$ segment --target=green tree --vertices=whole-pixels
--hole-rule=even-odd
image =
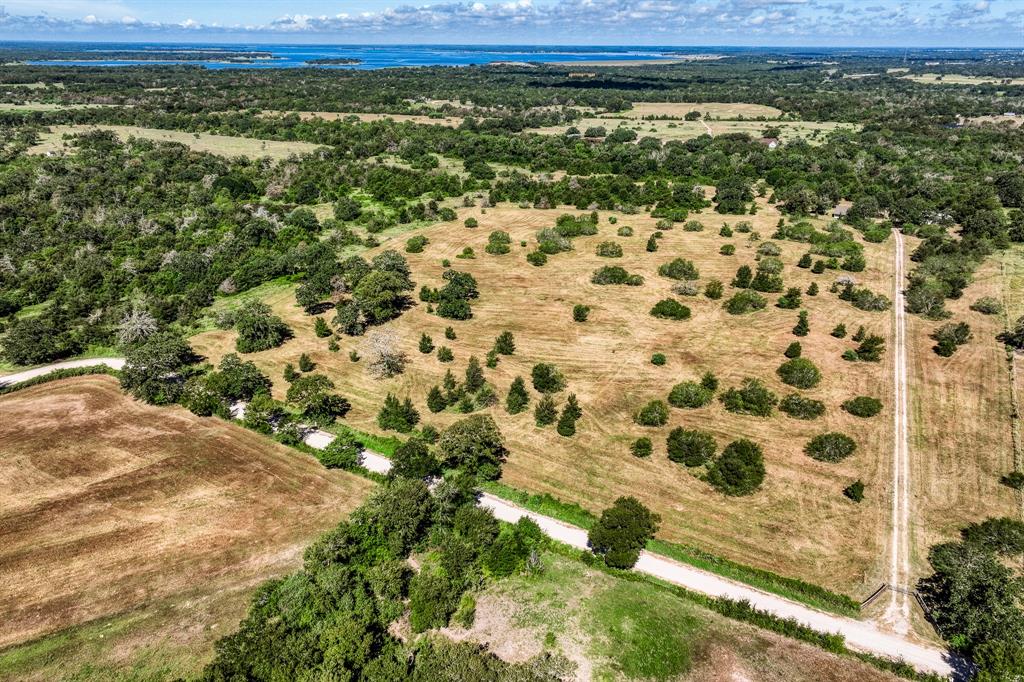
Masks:
[[[667,439],[667,446],[668,458],[673,461],[691,467],[701,466],[713,458],[717,449],[717,445],[713,436],[709,433],[697,430],[689,430],[679,427],[671,431]]]
[[[389,392],[377,417],[378,426],[385,430],[394,430],[400,433],[409,433],[419,421],[419,414],[408,397],[401,403],[396,396]]]
[[[438,413],[446,409],[448,405],[448,403],[444,395],[439,387],[435,385],[429,390],[427,398],[427,405],[429,410],[433,413]]]
[[[710,484],[727,495],[734,496],[748,495],[756,491],[763,481],[765,474],[762,449],[757,444],[745,439],[739,439],[729,444],[709,468],[707,478]]]
[[[423,479],[441,474],[440,463],[432,453],[426,443],[418,438],[414,437],[407,440],[397,448],[391,458],[392,467],[388,474],[393,477],[400,477],[416,479]]]
[[[537,404],[534,410],[534,416],[537,427],[547,426],[555,422],[558,417],[558,409],[551,395],[544,395]]]
[[[506,411],[510,414],[517,414],[523,411],[527,406],[529,402],[529,395],[526,390],[525,383],[521,377],[516,377],[511,384],[506,400]]]
[[[501,466],[507,455],[502,435],[494,421],[488,414],[478,414],[459,420],[443,431],[436,447],[442,458],[445,467],[459,469],[484,480],[495,480],[500,476]]]
[[[120,375],[120,385],[137,399],[154,404],[168,404],[176,401],[181,391],[181,376],[185,369],[196,362],[197,358],[188,343],[172,332],[165,331],[156,333],[127,350],[125,354],[125,363]]]
[[[510,355],[514,354],[516,348],[513,334],[508,331],[504,331],[495,339],[494,350],[498,353],[504,355]]]
[[[419,351],[424,354],[429,354],[433,352],[435,347],[431,337],[425,333],[422,333],[418,346]]]
[[[235,346],[237,351],[241,353],[257,352],[280,346],[285,340],[291,336],[291,330],[279,317],[272,315],[270,307],[259,301],[250,301],[237,312],[235,318],[235,324],[238,335]]]
[[[465,373],[465,390],[470,393],[475,393],[483,387],[485,381],[483,372],[479,362],[475,356],[471,356],[468,361],[467,367]]]
[[[561,391],[565,386],[565,380],[562,374],[554,365],[547,363],[539,363],[533,366],[531,374],[534,389],[541,393],[555,393]]]
[[[632,568],[636,563],[642,550],[658,530],[661,519],[659,515],[650,511],[634,497],[619,497],[613,506],[603,511],[601,517],[588,532],[588,543],[593,552],[604,559],[607,565],[614,568],[625,569]]]

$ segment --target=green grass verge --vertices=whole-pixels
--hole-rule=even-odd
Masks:
[[[748,566],[717,556],[696,548],[655,539],[649,542],[647,547],[649,551],[695,567],[828,612],[854,617],[860,616],[860,604],[848,596],[833,592],[823,587],[805,582],[799,579],[781,576],[769,571]],[[597,520],[597,516],[576,504],[564,502],[548,494],[531,494],[497,482],[488,482],[481,485],[482,490],[515,503],[531,511],[589,530]]]
[[[14,384],[0,386],[0,395],[4,395],[34,386],[72,377],[104,374],[114,376],[119,376],[119,371],[104,365],[59,369],[43,375]]]

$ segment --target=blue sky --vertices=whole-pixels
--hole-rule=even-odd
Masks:
[[[499,0],[291,0],[285,3],[265,0],[0,0],[7,14],[0,18],[0,40],[92,40],[288,43],[433,43],[667,45],[875,46],[1024,47],[1024,0]]]

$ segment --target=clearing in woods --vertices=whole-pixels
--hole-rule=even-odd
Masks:
[[[925,73],[901,76],[905,79],[924,84],[969,85],[980,85],[984,84],[997,85],[1024,85],[1024,78],[1005,78],[990,76],[975,76],[960,74],[945,74]]]
[[[284,116],[294,114],[298,115],[301,120],[323,120],[330,121],[351,119],[363,122],[370,122],[382,120],[392,120],[398,122],[407,122],[428,125],[440,125],[450,127],[458,127],[464,120],[460,117],[449,116],[437,117],[424,115],[380,113],[291,111],[263,111],[262,116]]]
[[[432,415],[425,406],[426,393],[451,369],[460,380],[471,355],[482,361],[501,331],[513,331],[518,349],[486,374],[502,402],[514,377],[528,378],[535,362],[552,362],[562,370],[585,412],[574,439],[535,426],[531,409],[540,397],[533,391],[530,411],[510,417],[501,405],[492,408],[511,451],[502,480],[530,492],[546,492],[598,512],[622,494],[634,494],[664,517],[661,538],[693,544],[729,558],[855,594],[868,594],[883,580],[892,438],[889,353],[881,363],[846,363],[839,356],[855,343],[830,336],[830,330],[842,321],[852,333],[860,326],[889,338],[891,313],[861,312],[827,291],[839,271],[816,275],[794,266],[808,245],[780,241],[787,285],[806,289],[813,280],[822,290],[817,297],[804,296],[803,305],[810,313],[811,334],[801,339],[805,354],[823,370],[822,384],[804,394],[825,401],[828,411],[820,420],[802,421],[780,414],[764,419],[726,412],[718,401],[698,410],[672,409],[668,425],[650,429],[634,424],[632,414],[650,399],[665,399],[673,385],[713,370],[726,390],[748,377],[762,379],[780,397],[796,391],[782,384],[775,372],[793,335],[797,311],[769,307],[749,315],[735,317],[704,296],[680,297],[694,312],[688,321],[658,320],[647,313],[655,302],[671,295],[672,280],[657,275],[658,266],[677,257],[691,258],[700,270],[700,285],[713,278],[728,284],[740,265],[754,265],[756,248],[771,235],[781,214],[761,199],[757,216],[725,216],[708,211],[696,217],[706,225],[704,232],[666,231],[656,254],[644,249],[657,221],[647,216],[601,214],[599,235],[574,239],[574,251],[551,256],[546,267],[533,267],[524,260],[540,229],[552,226],[562,210],[524,210],[511,207],[460,209],[458,220],[418,231],[431,240],[421,254],[407,254],[416,285],[441,285],[442,259],[451,259],[452,267],[475,275],[481,290],[470,321],[449,321],[432,314],[419,302],[391,324],[411,360],[404,375],[378,382],[348,356],[353,349],[365,356],[366,338],[341,337],[341,351],[333,354],[313,332],[314,319],[296,306],[292,288],[278,287],[264,299],[293,327],[296,336],[279,348],[249,355],[273,380],[275,396],[284,398],[283,368],[306,351],[354,405],[345,421],[358,428],[378,433],[376,417],[387,391],[412,398],[426,422],[442,427],[461,417],[452,411]],[[682,425],[714,433],[719,449],[740,436],[763,444],[768,472],[762,491],[747,498],[723,497],[691,471],[666,459],[666,437],[671,429]],[[802,450],[809,438],[829,430],[855,434],[859,450],[840,464],[812,461]],[[868,267],[855,278],[876,292],[890,294],[892,279],[892,240],[882,244],[864,244]],[[193,348],[216,362],[234,347],[235,332],[214,330],[192,337]],[[619,265],[646,278],[642,287],[597,286],[589,282],[592,272],[603,265]],[[857,395],[879,396],[886,405],[881,415],[865,421],[840,410],[840,402]],[[454,350],[455,361],[447,365],[416,350],[422,331]],[[489,232],[500,229],[511,233],[513,252],[499,257],[484,252]],[[720,225],[751,221],[762,242],[739,232],[729,239],[718,235]],[[656,454],[648,459],[633,458],[628,447],[639,435],[652,437]],[[867,484],[867,499],[857,506],[840,491],[859,477]],[[622,245],[623,258],[596,257],[596,244],[611,240]],[[571,310],[576,303],[592,306],[587,323],[573,323]],[[389,238],[367,256],[389,247],[402,252],[407,235]],[[667,365],[658,368],[649,361],[657,351],[667,355]],[[616,237],[617,228],[628,224],[636,230],[633,237]],[[475,249],[475,259],[455,259],[466,245]],[[736,256],[718,255],[727,242],[736,246]],[[461,222],[472,215],[480,227],[468,230]],[[458,339],[445,340],[444,329],[451,325]]]
[[[609,133],[618,127],[624,126],[636,132],[637,138],[654,137],[663,141],[686,141],[706,134],[717,135],[732,133],[746,133],[756,138],[761,137],[767,128],[778,128],[779,138],[784,142],[799,138],[804,139],[813,144],[823,142],[828,133],[841,129],[854,131],[859,129],[858,125],[845,123],[798,121],[717,120],[705,121],[616,119],[604,117],[586,117],[571,124],[583,133],[590,127],[603,127]],[[564,125],[528,129],[528,131],[548,135],[563,135],[570,126]]]
[[[149,407],[123,394],[114,378],[94,375],[45,384],[0,397],[0,534],[0,574],[6,576],[0,588],[0,649],[0,679],[46,680],[88,669],[101,677],[106,667],[133,664],[167,679],[194,673],[210,657],[212,641],[235,628],[253,590],[260,582],[296,569],[305,546],[361,502],[373,484],[352,474],[324,469],[318,461],[223,420],[199,418],[179,407]]]
[[[51,127],[50,132],[41,134],[39,143],[31,149],[32,153],[43,154],[71,148],[69,142],[62,138],[66,135],[74,135],[98,129],[112,131],[123,141],[132,137],[157,141],[183,144],[196,151],[209,153],[227,157],[243,156],[254,159],[268,157],[275,161],[283,160],[295,154],[303,154],[321,149],[320,145],[305,142],[264,140],[234,136],[228,136],[120,125],[59,125]]]
[[[702,117],[709,114],[712,118],[727,120],[741,118],[759,118],[773,119],[782,116],[783,111],[774,107],[764,105],[748,103],[718,103],[714,102],[704,103],[648,102],[634,102],[632,108],[626,111],[603,114],[604,118],[621,118],[640,119],[648,117],[663,117],[681,119],[688,113],[698,110]]]

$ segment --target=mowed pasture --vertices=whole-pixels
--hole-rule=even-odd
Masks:
[[[997,84],[1006,85],[1024,85],[1024,78],[1005,78],[990,76],[976,76],[961,74],[946,74],[925,73],[901,76],[905,79],[924,84],[969,85]]]
[[[608,134],[620,126],[625,126],[636,132],[637,138],[654,137],[664,142],[689,140],[704,135],[718,135],[732,133],[744,133],[756,138],[761,137],[767,128],[778,128],[780,139],[785,142],[800,138],[812,143],[821,143],[828,134],[836,130],[843,129],[854,131],[860,129],[858,125],[834,122],[731,120],[693,121],[671,120],[626,120],[598,117],[587,117],[572,124],[583,134],[589,127],[603,126]],[[566,125],[529,129],[529,132],[551,135],[563,135],[570,126]]]
[[[720,103],[716,102],[698,103],[654,102],[634,102],[630,110],[603,114],[603,118],[617,118],[642,119],[650,117],[682,119],[685,115],[693,111],[698,111],[702,117],[709,114],[713,119],[732,120],[740,118],[756,118],[760,117],[770,119],[777,118],[783,114],[782,110],[770,106],[750,103]]]
[[[256,585],[298,567],[304,547],[362,501],[372,484],[348,473],[326,470],[313,458],[222,420],[199,418],[179,407],[151,407],[127,398],[111,376],[74,378],[29,388],[0,398],[0,573],[5,577],[0,587],[0,648],[11,647],[0,653],[0,678],[46,680],[76,673],[82,665],[119,667],[147,660],[162,666],[167,679],[194,672],[212,653],[212,642],[236,626]]]
[[[294,141],[278,141],[241,137],[158,129],[133,126],[109,125],[53,125],[49,132],[40,135],[40,142],[31,149],[31,153],[39,154],[54,153],[71,149],[70,142],[64,136],[71,136],[95,130],[106,130],[116,133],[121,140],[136,138],[183,144],[196,151],[228,157],[242,156],[255,159],[268,157],[277,162],[294,155],[317,151],[322,146],[311,143]]]
[[[301,120],[323,120],[327,121],[346,120],[357,120],[361,122],[373,122],[383,120],[391,120],[397,122],[406,122],[427,125],[440,125],[450,127],[458,127],[464,120],[460,117],[449,116],[439,117],[411,114],[373,113],[347,112],[277,111],[264,111],[263,116],[284,116],[294,114],[298,115]]]
[[[306,351],[354,405],[345,421],[361,429],[377,432],[375,417],[387,392],[412,398],[426,422],[441,427],[460,418],[453,412],[429,414],[424,398],[449,367],[460,379],[471,354],[482,361],[502,330],[514,332],[518,351],[484,374],[503,400],[515,376],[528,378],[535,362],[552,362],[561,369],[585,411],[576,436],[568,439],[534,425],[532,410],[540,396],[533,391],[530,411],[510,417],[500,405],[491,409],[512,451],[502,480],[521,489],[554,495],[598,512],[620,495],[635,495],[665,517],[660,537],[692,544],[733,559],[857,594],[867,594],[881,582],[888,503],[889,465],[892,445],[891,360],[887,352],[882,363],[849,363],[839,357],[855,343],[828,334],[841,321],[853,333],[859,325],[889,338],[892,314],[861,312],[827,291],[839,271],[817,275],[794,266],[808,246],[782,241],[785,285],[805,289],[814,280],[823,291],[815,298],[803,297],[810,316],[811,335],[801,339],[805,354],[823,370],[823,382],[805,395],[823,400],[829,409],[823,419],[803,422],[778,413],[769,419],[727,413],[718,401],[698,410],[672,409],[667,427],[645,428],[634,424],[632,414],[650,399],[665,399],[673,385],[713,370],[725,390],[748,377],[760,378],[780,396],[796,391],[782,384],[775,372],[793,335],[797,311],[774,308],[775,294],[765,310],[740,317],[727,314],[720,303],[701,296],[680,298],[694,313],[689,321],[657,320],[647,313],[655,302],[671,295],[672,280],[657,275],[658,266],[680,256],[698,265],[701,285],[714,277],[728,284],[741,264],[753,265],[757,242],[738,232],[731,239],[718,236],[719,226],[749,219],[765,241],[781,215],[762,200],[757,216],[725,216],[707,211],[697,217],[707,226],[704,232],[666,231],[656,254],[644,250],[656,221],[648,216],[616,214],[617,226],[602,211],[599,235],[575,239],[574,251],[552,256],[546,266],[535,268],[524,260],[540,229],[552,226],[561,211],[508,208],[460,209],[458,220],[421,230],[430,241],[422,254],[407,254],[417,285],[441,285],[442,258],[477,278],[481,293],[472,320],[461,322],[440,319],[419,302],[387,326],[396,331],[411,361],[404,375],[377,382],[348,357],[352,349],[365,356],[366,339],[342,337],[337,354],[313,334],[314,319],[295,306],[293,290],[278,287],[265,300],[295,329],[295,337],[279,348],[249,355],[274,381],[275,396],[284,397],[283,368]],[[713,432],[720,449],[737,437],[751,438],[764,446],[768,473],[763,489],[747,499],[722,496],[688,470],[666,459],[666,436],[677,425]],[[858,452],[840,464],[817,463],[802,452],[807,440],[825,431],[842,431],[857,437]],[[892,295],[892,241],[864,246],[869,268],[855,278],[877,292]],[[234,348],[235,332],[217,330],[192,337],[193,347],[215,362]],[[597,286],[589,281],[594,269],[617,264],[647,280],[641,287]],[[858,394],[882,398],[886,408],[875,419],[861,420],[842,411],[839,403]],[[456,361],[447,365],[416,350],[421,331],[453,349]],[[514,250],[497,257],[484,252],[489,231],[509,231]],[[867,484],[867,499],[857,506],[840,491],[859,477]],[[655,456],[637,460],[628,449],[638,436],[652,437]],[[623,245],[623,258],[596,257],[596,244],[610,240]],[[572,322],[573,304],[592,306],[588,323]],[[386,241],[379,248],[403,249],[406,235]],[[654,366],[649,359],[658,351],[668,356],[665,367]],[[466,245],[475,249],[476,259],[455,259]],[[735,244],[736,256],[718,255],[721,245]],[[635,228],[633,237],[615,236],[623,224]],[[463,219],[477,217],[480,227],[465,229]],[[443,332],[450,324],[459,338],[449,342]]]

